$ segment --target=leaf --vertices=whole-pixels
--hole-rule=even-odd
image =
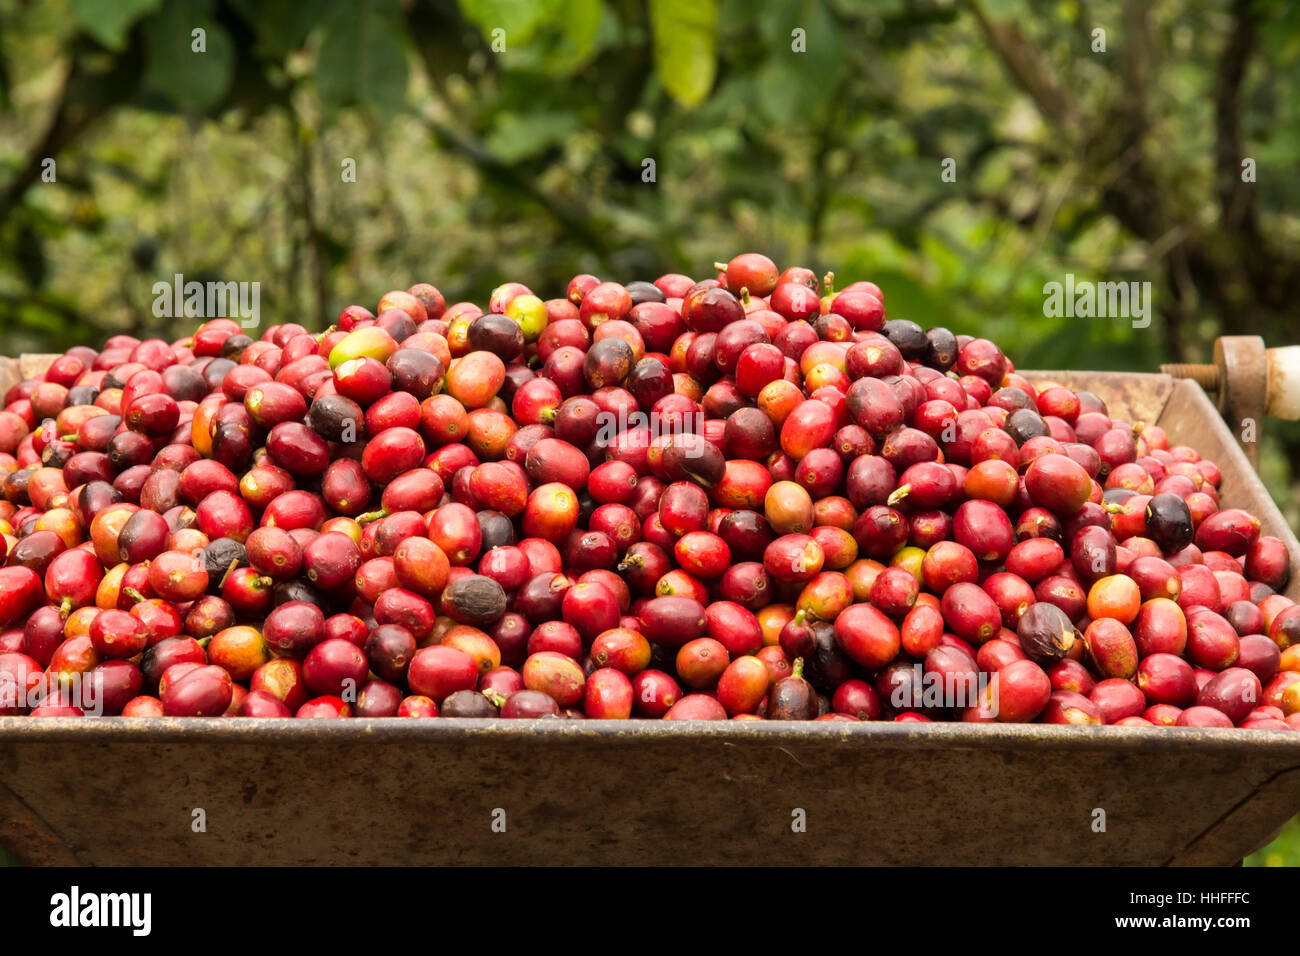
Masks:
[[[351,105],[368,106],[382,119],[389,118],[400,109],[405,98],[409,68],[404,47],[398,0],[376,0],[372,3],[340,5],[326,24],[316,58],[316,84],[322,104],[327,112]]]
[[[817,105],[826,102],[829,95],[845,74],[846,64],[842,29],[831,14],[824,0],[800,0],[786,5],[785,19],[781,26],[771,28],[769,35],[773,44],[772,53],[760,71],[757,82],[760,105],[768,119],[786,123],[806,114]],[[793,32],[796,28],[803,31],[803,52],[795,50]]]
[[[122,50],[128,30],[141,17],[159,7],[161,0],[69,0],[69,6],[74,19],[93,37],[105,46],[113,50]]]
[[[537,155],[560,143],[579,127],[578,117],[572,112],[532,112],[524,114],[507,114],[486,138],[486,144],[494,155],[502,161],[509,164]]]
[[[500,58],[502,67],[508,70],[560,76],[572,73],[587,62],[593,54],[602,23],[602,0],[547,0],[547,5],[554,8],[554,12],[526,36],[506,28],[506,55]],[[485,36],[492,39],[489,31]]]
[[[170,0],[158,14],[145,22],[146,67],[143,86],[164,96],[182,109],[200,113],[220,101],[228,88],[234,56],[233,45],[225,29],[210,19],[211,0]],[[194,50],[196,28],[204,31],[204,48],[202,52]]]
[[[717,63],[716,35],[718,7],[717,0],[650,0],[650,16],[653,34],[654,61],[660,81],[671,96],[683,106],[696,106],[705,99],[713,85]]]
[[[278,60],[302,46],[311,30],[321,20],[322,4],[299,2],[264,3],[259,0],[226,0],[248,25],[257,37],[256,52],[260,56]]]
[[[807,113],[810,105],[804,101],[803,86],[796,71],[778,60],[769,60],[759,72],[756,82],[759,104],[764,116],[774,122],[788,123]]]
[[[561,35],[559,40],[547,56],[548,72],[559,74],[571,72],[586,61],[593,51],[601,24],[602,6],[601,0],[561,0],[558,13]]]
[[[463,15],[481,31],[485,37],[491,37],[492,32],[499,29],[504,31],[508,51],[513,45],[528,43],[541,23],[550,20],[561,4],[555,0],[461,0],[460,7]]]
[[[771,48],[783,44],[788,47],[791,30],[797,26],[807,26],[799,22],[799,9],[802,5],[802,0],[770,0],[757,9],[757,23],[763,42]],[[747,2],[738,10],[729,9],[724,22],[737,22],[734,18],[744,15],[744,8],[749,6]]]

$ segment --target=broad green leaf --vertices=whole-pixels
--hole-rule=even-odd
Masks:
[[[807,26],[800,23],[800,9],[803,5],[803,0],[770,0],[757,9],[757,22],[763,41],[770,47],[777,47],[783,45],[788,49],[791,30],[799,26]],[[726,22],[734,22],[732,18],[745,15],[746,10],[749,6],[747,0],[742,0],[745,6],[738,10],[728,10]]]
[[[233,46],[226,30],[210,19],[211,0],[169,0],[162,10],[145,23],[146,67],[144,81],[145,87],[165,96],[182,109],[199,112],[218,103],[228,88],[234,56]],[[204,30],[202,38],[202,52],[195,49],[198,40],[193,31]]]
[[[579,121],[575,114],[567,112],[532,112],[524,114],[507,114],[486,139],[486,144],[496,157],[507,163],[513,163],[541,153],[553,146],[560,143],[580,126]]]
[[[760,105],[769,120],[788,123],[808,114],[820,104],[827,103],[830,93],[843,77],[846,70],[842,29],[828,9],[824,0],[797,0],[783,6],[784,23],[770,31],[773,46],[770,56],[760,71],[757,82]]]
[[[69,6],[74,18],[88,33],[105,46],[114,50],[122,50],[130,27],[143,15],[158,8],[162,0],[69,0]]]
[[[518,32],[506,31],[506,55],[502,59],[502,66],[506,69],[559,76],[568,74],[582,66],[594,52],[602,21],[602,0],[547,0],[556,10],[539,27],[523,39]],[[490,31],[484,34],[491,41]]]
[[[650,16],[653,33],[654,60],[660,81],[669,94],[682,105],[689,107],[697,105],[705,99],[713,85],[717,63],[717,0],[650,0]]]
[[[375,0],[375,2],[339,7],[326,25],[318,51],[315,74],[317,88],[322,104],[328,111],[351,105],[368,106],[381,118],[389,118],[401,108],[405,97],[409,68],[404,47],[398,0]]]
[[[593,51],[600,27],[602,8],[601,0],[561,0],[559,14],[562,32],[561,39],[551,54],[551,72],[560,73],[568,72],[585,62]]]
[[[800,116],[808,115],[813,104],[805,100],[805,86],[797,70],[789,64],[774,59],[766,63],[759,73],[756,81],[759,105],[763,113],[769,120],[784,124],[796,122]]]
[[[338,4],[339,0],[328,0],[324,2],[291,2],[265,3],[260,0],[225,0],[236,10],[257,36],[256,51],[259,55],[274,58],[283,57],[303,44],[312,28],[320,22],[330,2]]]
[[[485,37],[491,39],[494,30],[504,30],[507,53],[514,45],[526,43],[541,24],[551,20],[558,8],[562,6],[557,0],[460,0],[461,11],[468,20],[478,27]]]

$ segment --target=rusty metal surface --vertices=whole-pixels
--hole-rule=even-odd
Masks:
[[[32,378],[43,374],[58,355],[54,354],[28,353],[15,358],[0,357],[0,397],[12,386],[27,378]]]
[[[1058,383],[1077,391],[1090,391],[1103,399],[1111,416],[1125,418],[1134,423],[1155,422],[1159,418],[1176,381],[1168,375],[1094,371],[1031,370],[1020,372],[1037,385],[1044,383]]]
[[[613,722],[413,720],[326,722],[0,718],[0,758],[8,788],[21,781],[25,800],[66,843],[75,859],[86,864],[558,863],[873,864],[1230,864],[1263,843],[1295,808],[1300,787],[1300,751],[1288,733],[1022,726]],[[14,846],[31,863],[53,862],[40,847]],[[194,810],[204,810],[206,831],[193,830]]]
[[[0,399],[6,391],[24,378],[20,371],[18,359],[0,356]]]
[[[431,720],[76,720],[0,718],[0,843],[25,862],[90,864],[547,863],[1170,864],[1229,865],[1268,842],[1300,806],[1300,734],[1217,730],[867,723],[797,724]],[[1035,381],[1053,380],[1102,395],[1114,414],[1160,424],[1175,440],[1216,459],[1223,473],[1223,502],[1253,509],[1267,532],[1283,538],[1300,568],[1300,547],[1199,385],[1165,376],[1116,373],[1026,372]],[[193,830],[194,809],[205,811],[206,832]],[[808,832],[793,831],[797,810],[803,810]],[[1105,812],[1105,832],[1094,829],[1097,810]],[[1300,580],[1287,593],[1300,599]]]

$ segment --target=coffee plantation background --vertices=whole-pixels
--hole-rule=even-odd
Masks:
[[[296,321],[323,330],[346,303],[373,304],[384,291],[430,280],[451,300],[484,300],[498,282],[516,278],[548,298],[579,270],[625,281],[678,270],[702,277],[711,262],[748,249],[883,286],[891,315],[994,337],[1022,367],[1152,370],[1162,361],[1206,359],[1219,332],[1261,334],[1273,345],[1300,342],[1300,100],[1300,7],[1282,0],[871,0],[320,0],[0,0],[0,352],[55,351],[123,331],[177,338],[195,323],[153,316],[153,284],[173,278],[260,283],[262,322]],[[1125,320],[1046,318],[1042,286],[1069,273],[1096,281],[1150,281],[1156,314],[1145,330]],[[1294,525],[1300,525],[1300,427],[1268,422],[1262,473]],[[1258,859],[1296,861],[1295,833]]]

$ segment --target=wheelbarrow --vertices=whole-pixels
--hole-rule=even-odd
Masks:
[[[1300,734],[1279,731],[967,724],[411,720],[75,719],[0,718],[0,845],[28,864],[162,865],[463,864],[586,864],[1231,865],[1267,843],[1300,808]],[[1102,395],[1114,414],[1161,425],[1173,442],[1190,444],[1219,463],[1223,504],[1248,508],[1289,548],[1293,568],[1300,568],[1300,546],[1201,385],[1169,374],[1029,372],[1030,379],[1051,380]],[[1300,572],[1287,591],[1300,601]]]

